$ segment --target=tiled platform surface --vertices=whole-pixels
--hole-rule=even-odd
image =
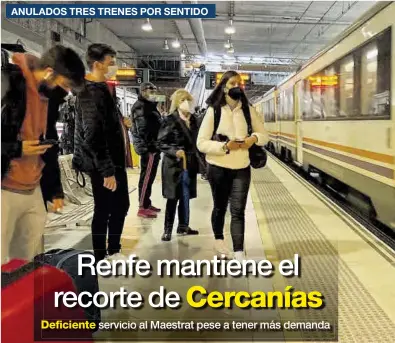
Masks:
[[[181,294],[188,287],[199,284],[211,290],[283,290],[288,284],[303,290],[315,289],[322,292],[330,305],[323,311],[311,311],[307,314],[300,311],[290,310],[252,311],[230,310],[224,311],[206,310],[196,314],[189,311],[109,310],[103,311],[103,320],[136,319],[181,319],[185,318],[206,319],[222,319],[291,320],[330,320],[339,315],[339,342],[373,343],[378,342],[389,343],[395,341],[395,260],[393,255],[373,248],[376,244],[352,230],[344,221],[275,161],[270,158],[268,168],[254,172],[253,179],[246,217],[246,255],[255,259],[269,258],[275,264],[298,253],[302,260],[302,278],[288,280],[280,276],[269,279],[191,279],[123,278],[100,279],[100,286],[103,291],[115,291],[124,285],[130,291],[136,290],[146,294],[162,285]],[[161,243],[160,238],[163,229],[164,213],[154,220],[143,220],[137,217],[137,192],[131,193],[131,208],[125,226],[123,241],[124,253],[134,253],[152,263],[159,259],[211,259],[213,242],[210,221],[212,203],[208,183],[200,180],[198,186],[199,197],[191,202],[191,226],[199,230],[201,235],[194,237],[174,237],[171,243]],[[65,248],[92,249],[89,227],[70,228],[51,230],[46,234],[46,248]],[[289,341],[296,338],[312,341],[313,334],[294,334],[288,332],[272,338],[278,341]],[[165,203],[161,196],[161,185],[159,175],[153,189],[154,204],[164,209]],[[138,169],[130,172],[130,182],[137,185]],[[258,341],[258,337],[252,334],[240,341]],[[116,342],[120,335],[108,337],[108,342]],[[230,247],[230,237],[227,233],[227,242]],[[229,219],[226,224],[228,234]],[[208,341],[202,336],[202,341]]]

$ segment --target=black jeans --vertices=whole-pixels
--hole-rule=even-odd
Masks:
[[[171,232],[174,224],[175,216],[177,208],[178,203],[178,227],[189,228],[189,213],[190,215],[189,206],[189,199],[187,203],[181,195],[180,199],[169,199],[167,200],[165,216],[165,232]]]
[[[245,215],[245,210],[247,199],[251,178],[251,172],[250,167],[243,169],[235,170],[219,167],[212,165],[208,165],[208,179],[211,187],[214,205],[211,220],[214,233],[216,239],[224,239],[223,233],[224,229],[225,215],[230,200],[231,222],[230,229],[233,243],[233,247],[235,252],[244,250]]]
[[[140,167],[141,169],[139,183],[139,207],[147,209],[151,206],[151,201],[150,199],[152,191],[152,186],[154,181],[156,177],[158,167],[160,159],[160,153],[159,152],[155,153],[147,153],[140,156]]]
[[[96,262],[105,258],[107,253],[111,255],[119,252],[121,248],[120,242],[126,216],[130,205],[129,200],[127,174],[125,169],[117,169],[115,175],[117,183],[117,188],[114,193],[103,186],[104,180],[102,176],[97,172],[91,173],[91,178],[94,201],[94,214],[92,224],[92,241]],[[107,232],[108,234],[108,248],[106,248]]]

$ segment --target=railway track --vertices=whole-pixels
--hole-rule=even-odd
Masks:
[[[267,153],[292,174],[296,174],[321,194],[344,211],[362,226],[387,246],[388,251],[391,255],[395,255],[395,232],[388,227],[363,213],[347,200],[345,196],[328,185],[324,183],[320,182],[320,178],[306,172],[291,162],[287,162],[283,160],[278,156],[269,152]]]

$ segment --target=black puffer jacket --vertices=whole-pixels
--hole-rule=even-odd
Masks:
[[[133,146],[137,154],[141,155],[149,152],[153,153],[158,152],[157,141],[158,135],[162,120],[159,112],[157,109],[157,103],[151,102],[139,95],[138,101],[133,105],[131,117],[132,125]]]
[[[25,118],[26,110],[26,82],[20,69],[17,65],[12,64],[8,66],[8,71],[2,71],[2,80],[7,81],[7,90],[1,89],[5,94],[2,100],[1,127],[1,180],[7,175],[10,166],[11,160],[21,157],[22,153],[22,142],[18,140],[18,136]],[[46,151],[42,158],[45,163],[40,184],[44,201],[51,201],[55,198],[63,198],[64,196],[61,180],[60,169],[58,161],[58,154],[59,150],[57,144]],[[58,87],[47,93],[49,99],[48,106],[47,129],[45,136],[46,139],[51,139],[58,140],[58,136],[56,128],[56,123],[59,116],[59,105],[64,102],[64,97],[68,94],[62,89]]]
[[[77,95],[76,106],[74,149],[73,166],[76,170],[88,173],[97,171],[104,177],[109,177],[115,175],[115,168],[125,168],[126,162],[125,143],[116,104],[110,92],[106,83],[86,81],[85,89]]]
[[[177,112],[175,112],[164,119],[159,135],[158,144],[160,149],[164,154],[162,165],[162,193],[164,198],[169,199],[179,199],[181,190],[181,174],[183,170],[183,164],[181,159],[177,158],[176,153],[179,150],[184,150],[187,158],[187,167],[190,179],[189,190],[191,199],[197,197],[197,175],[199,167],[198,153],[196,147],[196,140],[198,131],[195,117],[191,115],[189,130],[186,125]]]

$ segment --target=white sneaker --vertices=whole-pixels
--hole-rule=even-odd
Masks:
[[[106,259],[110,261],[127,261],[128,259],[128,257],[120,253],[114,253],[116,254],[106,256]]]
[[[229,250],[226,246],[224,240],[216,239],[218,240],[215,240],[214,248],[218,256],[221,257],[223,256],[221,255],[225,255],[225,258],[229,258],[231,255],[230,251]]]
[[[239,261],[241,264],[245,259],[245,255],[243,251],[238,251],[234,253],[234,259]]]
[[[106,260],[110,262],[110,263],[118,261],[127,261],[128,259],[128,257],[120,253],[114,253],[116,254],[106,256]],[[126,265],[126,269],[121,269],[124,268],[118,265],[118,267],[113,275],[113,276],[117,277],[118,276],[122,276],[127,275],[129,271],[128,269],[128,265]]]

